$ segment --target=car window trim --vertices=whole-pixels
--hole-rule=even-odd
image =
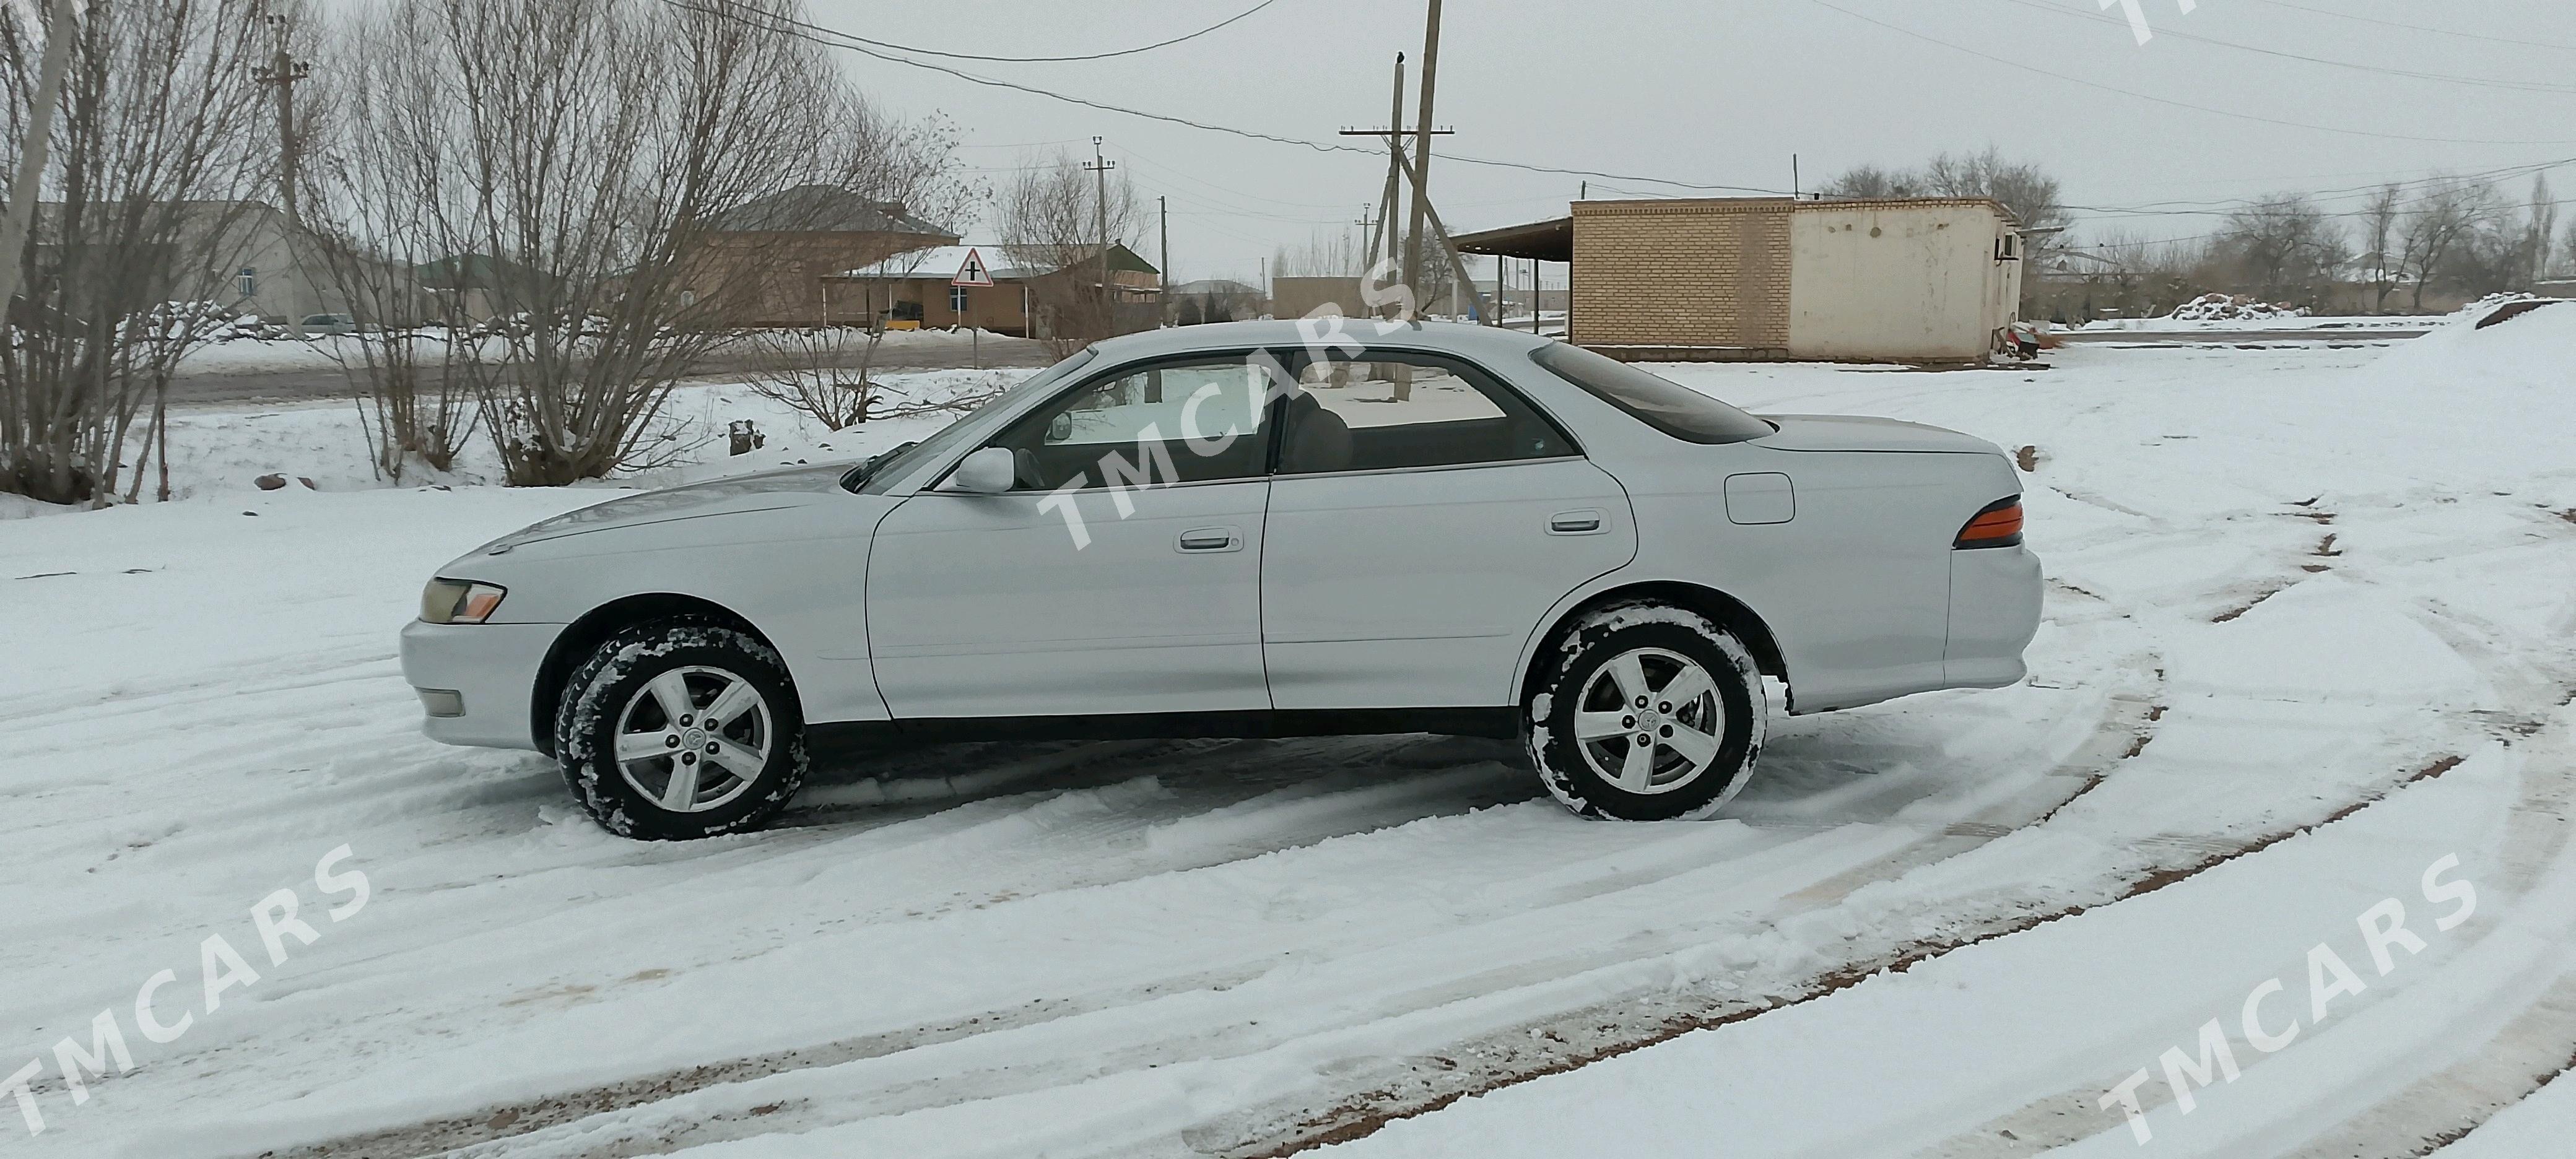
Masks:
[[[1368,468],[1329,472],[1274,474],[1269,477],[1275,482],[1315,479],[1331,479],[1466,470],[1494,469],[1588,461],[1588,457],[1580,454],[1569,454],[1541,457],[1488,460],[1460,463],[1433,464],[1402,467]]]

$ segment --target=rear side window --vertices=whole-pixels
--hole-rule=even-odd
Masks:
[[[1287,402],[1285,435],[1278,467],[1280,474],[1311,474],[1460,466],[1565,457],[1580,453],[1562,431],[1513,392],[1467,364],[1424,352],[1380,351],[1352,359],[1336,358],[1309,363],[1300,375],[1298,392]]]
[[[1562,341],[1534,350],[1532,358],[1548,370],[1659,431],[1685,441],[1706,444],[1732,443],[1763,437],[1775,432],[1771,424],[1731,405],[1633,366]]]

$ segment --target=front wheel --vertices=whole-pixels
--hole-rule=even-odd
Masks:
[[[1759,754],[1768,714],[1757,665],[1737,637],[1695,613],[1658,603],[1612,607],[1587,615],[1540,663],[1542,676],[1527,708],[1527,737],[1531,755],[1549,792],[1566,807],[1586,817],[1640,821],[1710,817],[1744,785]]]
[[[801,714],[784,662],[767,644],[736,628],[704,620],[674,619],[629,628],[608,638],[567,681],[557,719],[557,751],[566,780],[584,809],[605,828],[623,836],[652,840],[694,839],[757,828],[776,815],[801,785],[807,770]]]

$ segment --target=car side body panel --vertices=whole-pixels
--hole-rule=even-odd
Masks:
[[[1385,723],[1408,711],[1480,711],[1511,706],[1548,630],[1589,599],[1637,583],[1674,582],[1719,592],[1750,609],[1776,643],[1797,712],[1849,707],[1930,689],[2012,683],[2039,618],[2038,560],[2024,547],[1954,550],[1955,533],[1984,504],[2019,493],[2019,477],[1997,447],[1959,433],[1891,420],[1778,415],[1774,436],[1720,445],[1691,444],[1652,428],[1531,360],[1550,340],[1490,328],[1330,319],[1226,324],[1149,332],[1097,344],[1075,372],[963,419],[963,436],[855,494],[840,485],[848,464],[747,476],[625,498],[535,525],[461,558],[438,574],[509,588],[491,626],[418,625],[405,631],[405,670],[421,688],[453,677],[471,683],[466,717],[434,719],[430,735],[460,743],[530,745],[534,672],[518,673],[586,616],[626,598],[680,594],[745,619],[783,654],[809,722],[867,724],[896,718],[874,672],[971,643],[924,620],[967,615],[980,571],[959,574],[957,599],[904,608],[901,623],[869,621],[873,544],[883,522],[997,430],[1074,383],[1171,355],[1233,349],[1422,350],[1482,365],[1574,436],[1582,458],[1413,472],[1414,504],[1464,503],[1448,557],[1408,539],[1405,492],[1374,477],[1276,476],[1261,514],[1242,509],[1246,557],[1278,552],[1264,576],[1263,660],[1270,704],[1233,694],[1206,710],[1229,718],[1302,713],[1306,729],[1341,721]],[[954,725],[1004,714],[1116,714],[1169,731],[1198,709],[1185,696],[1155,708],[1125,703],[1116,666],[1060,678],[1092,683],[1060,706],[964,695],[923,715]],[[1336,591],[1332,570],[1410,548],[1373,591]],[[1577,508],[1602,512],[1602,532],[1579,544],[1558,543],[1537,521]],[[943,567],[935,553],[901,562],[916,588]],[[1187,510],[1177,531],[1234,521]],[[1164,583],[1151,602],[1182,598]],[[1189,485],[1133,493],[1178,496]],[[1515,546],[1525,530],[1539,555]]]

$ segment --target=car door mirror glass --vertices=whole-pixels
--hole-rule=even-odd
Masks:
[[[976,494],[1002,494],[1014,489],[1017,471],[1013,453],[1008,448],[987,446],[972,452],[962,459],[949,478],[949,489]]]

